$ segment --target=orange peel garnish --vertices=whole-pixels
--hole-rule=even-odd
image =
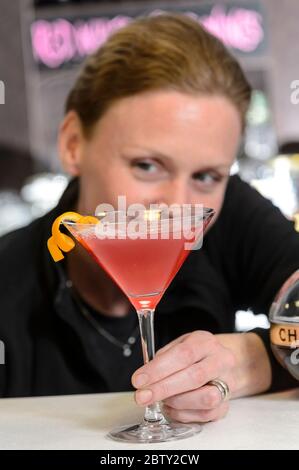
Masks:
[[[79,224],[97,224],[99,221],[99,219],[93,216],[81,216],[79,220],[78,221]]]
[[[60,231],[60,227],[61,223],[65,220],[71,221],[76,223],[89,224],[95,224],[99,222],[98,218],[91,216],[83,216],[78,213],[74,212],[66,212],[61,215],[57,217],[53,223],[52,228],[52,236],[49,238],[47,243],[48,249],[52,257],[55,262],[61,261],[64,257],[63,252],[68,252],[74,248],[75,244],[74,240]]]

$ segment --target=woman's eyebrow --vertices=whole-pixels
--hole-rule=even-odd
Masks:
[[[219,164],[220,165],[214,164],[208,164],[203,166],[197,170],[197,172],[208,171],[216,171],[214,170],[221,171],[225,171],[229,172],[231,167],[231,165],[227,165]]]
[[[154,149],[151,149],[142,147],[138,148],[136,147],[132,147],[129,149],[124,150],[123,155],[126,158],[145,158],[143,159],[150,158],[155,159],[166,165],[171,169],[174,169],[176,165],[176,161],[174,157],[172,157]]]
[[[139,157],[148,158],[157,158],[162,160],[171,165],[175,165],[175,158],[160,151],[153,149],[155,148],[140,147],[136,146],[132,146],[127,148],[124,152],[125,156],[128,153],[140,152],[144,154]],[[215,164],[207,163],[208,162],[201,164],[203,165],[192,173],[197,173],[205,171],[221,171],[230,172],[232,164],[224,164],[220,162],[216,162]],[[200,161],[199,164],[200,166]]]
[[[140,147],[136,146],[132,146],[125,149],[124,148],[124,153],[136,153],[140,152],[144,154],[143,156],[146,157],[156,157],[167,160],[167,161],[172,162],[175,160],[174,158],[168,155],[167,155],[160,151],[156,150],[153,148]]]

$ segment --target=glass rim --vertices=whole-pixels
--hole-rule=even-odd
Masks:
[[[97,225],[107,215],[112,214],[127,213],[127,211],[106,211],[105,216],[101,215],[91,215],[89,214],[84,216],[90,216],[98,219],[98,223],[79,223],[70,219],[65,219],[61,221],[61,224],[72,226],[92,227]],[[177,219],[181,221],[189,220],[193,219],[199,215],[189,215],[182,217],[175,217],[171,218],[169,217],[161,219],[156,220],[161,223],[165,223],[169,221],[174,221]],[[203,206],[202,211],[202,215],[201,220],[205,220],[209,216],[213,216],[216,212],[214,209]],[[106,225],[115,226],[122,225],[127,222],[125,219],[124,221],[116,222],[105,221]],[[147,219],[139,221],[140,223],[155,222],[154,220],[145,220]],[[153,209],[152,212],[159,212],[159,209]],[[151,210],[143,210],[142,212],[151,212]],[[132,220],[128,222],[132,222],[133,218]]]

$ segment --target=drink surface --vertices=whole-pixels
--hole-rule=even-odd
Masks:
[[[76,234],[77,238],[80,242],[94,258],[106,271],[126,294],[136,309],[147,308],[155,308],[166,289],[190,252],[191,251],[185,249],[186,239],[182,237],[177,239],[173,238],[167,239],[154,239],[148,238],[144,239],[140,238],[135,240],[128,238],[111,238],[100,239],[93,235],[83,236]]]

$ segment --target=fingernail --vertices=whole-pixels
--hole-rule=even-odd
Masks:
[[[152,394],[153,395],[151,390],[141,390],[136,393],[137,402],[140,404],[145,404],[149,402],[152,398]]]
[[[148,376],[145,374],[138,374],[134,379],[134,386],[137,388],[139,388],[147,384],[148,380]]]

